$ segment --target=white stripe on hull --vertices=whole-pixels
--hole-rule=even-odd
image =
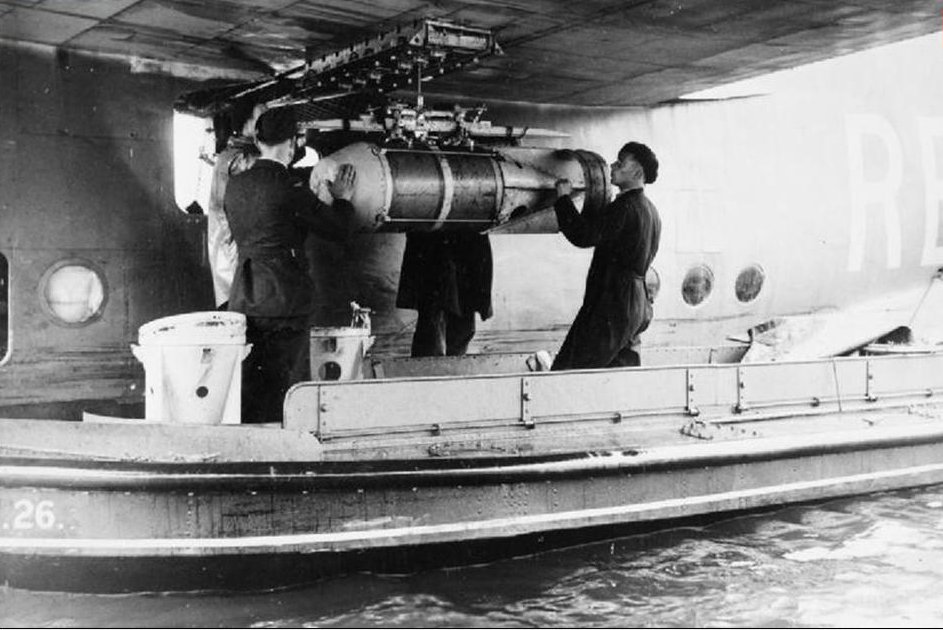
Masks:
[[[697,496],[674,498],[637,504],[443,524],[340,532],[221,538],[64,539],[52,538],[0,538],[0,553],[105,557],[290,553],[338,552],[362,549],[455,542],[473,539],[503,538],[531,533],[677,518],[707,513],[751,509],[778,504],[943,482],[943,463],[791,483]]]

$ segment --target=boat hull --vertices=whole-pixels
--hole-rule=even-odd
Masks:
[[[666,523],[912,486],[943,483],[943,422],[930,413],[873,412],[833,430],[764,437],[762,427],[754,425],[755,438],[731,440],[698,439],[659,448],[533,457],[411,460],[361,462],[179,463],[85,462],[6,457],[0,464],[0,580],[11,586],[41,590],[131,591],[274,588],[350,571],[403,572],[425,567],[474,563],[602,538],[643,532]]]

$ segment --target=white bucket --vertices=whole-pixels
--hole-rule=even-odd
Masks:
[[[195,424],[238,424],[241,419],[241,363],[251,350],[251,345],[245,345],[246,316],[238,313],[211,311],[191,313],[154,320],[139,328],[139,345],[132,344],[132,352],[144,365],[146,376],[145,414],[146,420]]]
[[[358,380],[363,378],[363,360],[375,338],[370,336],[370,329],[359,327],[323,327],[310,329],[310,357],[311,379],[316,380]]]

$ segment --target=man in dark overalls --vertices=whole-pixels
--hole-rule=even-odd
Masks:
[[[584,301],[552,366],[552,370],[640,366],[639,336],[648,326],[654,313],[645,282],[645,276],[658,250],[661,230],[661,221],[657,210],[644,194],[644,184],[655,182],[658,174],[658,160],[648,146],[630,141],[619,152],[617,161],[611,165],[611,182],[621,190],[615,200],[600,210],[577,211],[570,197],[573,188],[568,180],[558,180],[557,185],[558,199],[554,206],[560,229],[569,241],[579,247],[596,247],[586,281]]]
[[[291,109],[270,109],[257,121],[256,136],[261,155],[252,168],[231,178],[227,188],[224,206],[238,251],[238,261],[228,310],[244,313],[247,318],[247,341],[254,346],[243,365],[242,422],[281,422],[284,395],[291,385],[310,377],[308,350],[309,319],[315,308],[313,284],[308,274],[304,246],[309,229],[325,237],[341,240],[349,236],[352,225],[353,208],[349,201],[353,194],[355,175],[352,165],[342,165],[329,188],[335,200],[332,205],[325,204],[302,182],[293,180],[288,168],[296,152],[297,121]]]

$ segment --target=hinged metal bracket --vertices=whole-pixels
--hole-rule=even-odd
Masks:
[[[530,379],[527,377],[522,377],[521,382],[521,394],[520,398],[521,404],[521,414],[520,416],[522,424],[527,428],[531,429],[535,427],[535,422],[531,416],[530,405],[531,398],[530,385]]]
[[[744,371],[741,367],[737,367],[736,371],[737,379],[737,402],[734,409],[735,413],[741,413],[749,409],[749,405],[746,396],[746,383],[744,377]]]
[[[694,374],[691,369],[686,369],[686,400],[685,411],[688,415],[696,417],[701,413],[695,403],[695,391],[696,391]]]
[[[319,439],[322,439],[327,434],[329,429],[328,422],[326,415],[329,408],[324,396],[323,387],[317,386],[316,391],[317,417],[316,430],[316,434]]]
[[[872,363],[869,359],[866,363],[866,393],[865,397],[868,402],[874,402],[878,400],[878,398],[874,391],[874,386],[875,376],[872,367]]]

